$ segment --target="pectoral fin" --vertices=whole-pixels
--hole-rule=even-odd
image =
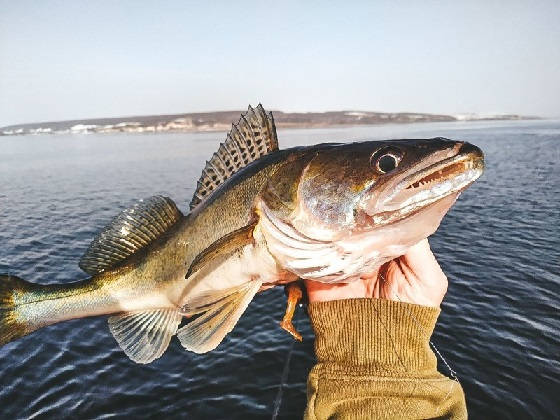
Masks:
[[[241,249],[246,245],[253,242],[253,231],[257,223],[256,221],[250,224],[232,232],[213,243],[198,255],[193,261],[186,275],[187,278],[215,259],[218,258],[224,259]]]
[[[227,333],[232,330],[262,284],[261,280],[253,280],[235,288],[230,289],[226,292],[217,290],[215,294],[206,293],[191,301],[189,307],[185,312],[192,314],[204,311],[202,315],[178,330],[177,335],[181,343],[185,349],[197,353],[204,353],[212,350],[219,345]]]
[[[155,310],[125,313],[110,317],[108,321],[110,330],[115,339],[128,357],[135,362],[143,364],[149,363],[161,356],[167,348],[172,336],[176,333],[178,326],[181,322],[182,316],[177,309],[164,309],[162,310]]]

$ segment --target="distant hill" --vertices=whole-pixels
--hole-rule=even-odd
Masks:
[[[227,131],[243,111],[220,111],[214,112],[122,117],[89,119],[47,122],[12,125],[0,128],[0,135],[37,134],[70,133],[104,133],[127,132],[186,132],[209,131]],[[287,113],[280,111],[273,111],[275,121],[278,128],[301,128],[401,123],[488,120],[507,120],[536,119],[536,117],[529,117],[518,115],[502,115],[480,116],[469,114],[455,116],[447,115],[415,113],[391,113],[356,111],[313,112],[307,113]]]

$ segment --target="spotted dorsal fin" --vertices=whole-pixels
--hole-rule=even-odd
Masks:
[[[232,124],[232,128],[227,137],[225,142],[221,143],[218,150],[207,163],[197,184],[197,188],[190,203],[191,210],[204,200],[215,190],[239,170],[261,157],[278,149],[278,143],[273,116],[271,112],[266,112],[260,104],[256,108],[248,107],[248,111],[242,115],[236,124]]]
[[[154,196],[147,199],[139,201],[131,207],[123,211],[104,229],[97,236],[92,242],[80,261],[79,265],[82,270],[91,275],[95,275],[108,269],[117,267],[132,255],[147,247],[151,243],[155,241],[166,233],[178,222],[182,215],[172,200],[162,196]]]

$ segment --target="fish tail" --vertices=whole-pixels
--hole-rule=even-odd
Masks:
[[[17,302],[25,299],[33,290],[35,285],[24,280],[16,276],[10,275],[0,275],[0,346],[26,335],[35,330],[25,319],[22,319],[17,310]]]
[[[95,290],[98,286],[92,279],[88,279],[72,283],[43,285],[29,282],[17,276],[2,274],[0,278],[0,346],[31,333],[40,328],[70,319],[106,313],[114,312],[114,308],[100,305],[96,299]],[[87,307],[88,304],[95,306],[98,312]]]

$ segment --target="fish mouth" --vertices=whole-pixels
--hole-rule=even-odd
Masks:
[[[427,166],[412,168],[413,173],[402,178],[394,187],[392,192],[383,202],[381,212],[373,216],[377,224],[390,222],[397,219],[401,219],[424,208],[429,205],[453,194],[457,195],[482,175],[484,168],[484,159],[482,151],[477,147],[468,143],[462,143],[456,155]]]
[[[430,184],[433,184],[437,182],[442,182],[455,177],[459,174],[469,170],[472,165],[472,161],[464,161],[460,162],[456,162],[449,164],[445,163],[431,172],[424,176],[420,175],[419,179],[411,183],[406,187],[406,191],[410,189],[415,190],[419,188],[429,188]]]

